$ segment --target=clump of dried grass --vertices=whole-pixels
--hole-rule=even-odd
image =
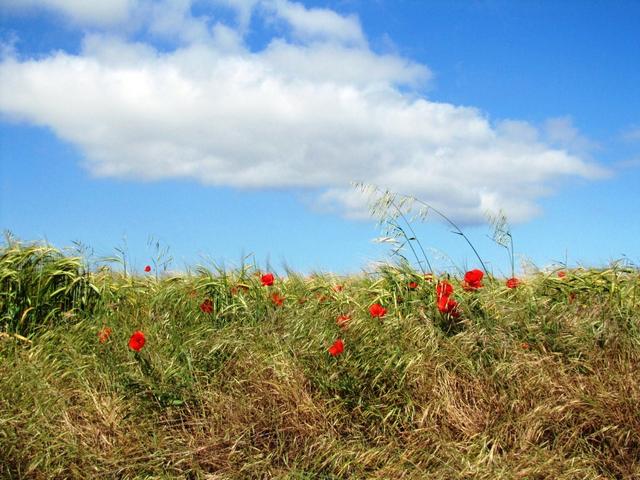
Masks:
[[[88,311],[72,303],[73,316],[44,316],[43,325],[30,324],[28,342],[8,331],[0,339],[0,474],[7,478],[348,478],[555,478],[559,479],[640,478],[640,280],[636,272],[615,270],[571,272],[564,280],[537,274],[513,291],[490,277],[481,291],[457,293],[464,315],[452,330],[436,309],[432,284],[406,269],[385,268],[379,276],[339,279],[344,289],[335,291],[336,278],[330,275],[278,278],[275,287],[286,299],[280,308],[270,301],[269,291],[252,272],[198,272],[167,279],[133,278],[101,271],[86,279],[101,293]],[[148,342],[138,355],[127,349],[128,336],[136,329],[144,330]],[[345,340],[345,353],[333,359],[325,350],[338,336]],[[367,307],[377,301],[389,308],[384,319],[371,319]],[[107,324],[114,333],[101,345],[96,334]],[[348,328],[341,330],[335,320],[342,312],[351,315]],[[214,312],[208,315],[198,308],[204,298],[211,298]],[[408,278],[421,281],[418,289],[406,289]],[[240,282],[249,289],[231,290]]]

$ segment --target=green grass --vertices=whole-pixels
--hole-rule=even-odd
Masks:
[[[342,278],[327,274],[304,277],[291,273],[265,288],[253,268],[213,272],[200,268],[181,276],[125,275],[107,268],[87,269],[82,258],[71,258],[50,247],[11,242],[0,250],[0,475],[4,478],[285,478],[290,479],[395,478],[559,479],[640,478],[640,271],[615,265],[605,270],[571,270],[564,279],[543,272],[526,277],[520,288],[507,289],[503,279],[485,278],[483,289],[466,293],[457,279],[451,278],[462,315],[458,320],[441,315],[436,306],[434,282],[406,267],[387,266],[374,273]],[[138,354],[127,348],[130,335],[138,329],[144,332],[147,342]],[[383,319],[371,319],[367,308],[377,301],[389,310]],[[344,354],[334,358],[326,350],[338,338],[345,340]],[[335,323],[341,313],[352,316],[344,332]],[[113,329],[108,341],[100,343],[97,337],[104,326]],[[212,314],[203,313],[198,306],[207,298],[214,304]],[[285,297],[282,307],[274,306],[270,296],[275,291]],[[414,291],[406,286],[411,280],[419,284]]]

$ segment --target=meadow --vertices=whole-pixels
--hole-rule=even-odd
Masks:
[[[385,264],[371,272],[345,277],[328,274],[278,276],[249,264],[232,270],[198,267],[180,274],[164,273],[157,263],[140,272],[87,264],[87,260],[44,245],[10,240],[0,248],[0,476],[7,478],[61,479],[154,478],[216,479],[255,478],[312,479],[372,478],[387,479],[640,479],[640,271],[634,266],[615,264],[605,269],[566,269],[534,272],[511,281],[483,272],[425,274],[402,262]]]

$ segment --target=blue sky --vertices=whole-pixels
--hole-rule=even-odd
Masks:
[[[625,257],[640,264],[640,54],[640,2],[375,1],[201,0],[83,2],[74,0],[2,0],[0,24],[0,226],[24,240],[45,240],[61,248],[79,240],[93,247],[97,255],[109,255],[125,244],[137,269],[150,262],[150,236],[169,247],[177,268],[209,261],[233,265],[250,253],[259,265],[307,271],[356,272],[373,261],[388,259],[388,249],[370,241],[381,233],[367,213],[366,202],[349,184],[359,180],[419,197],[458,220],[496,274],[509,273],[506,253],[487,238],[486,212],[504,210],[512,225],[516,252],[542,267],[558,261],[597,266]],[[479,266],[464,243],[434,219],[415,228],[437,268],[448,268],[450,261],[462,268]]]

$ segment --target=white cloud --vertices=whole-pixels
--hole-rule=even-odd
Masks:
[[[17,10],[39,8],[44,8],[61,12],[69,17],[76,22],[84,24],[101,25],[111,25],[125,21],[128,17],[137,0],[116,0],[100,1],[78,0],[2,0],[2,6]]]
[[[316,40],[335,41],[360,45],[366,45],[366,41],[357,16],[343,16],[329,9],[315,8],[308,9],[302,4],[285,0],[267,0],[262,3],[267,9],[272,9],[276,15],[286,21],[292,29],[295,36],[304,40]]]
[[[552,144],[567,149],[572,152],[585,154],[592,150],[597,149],[598,145],[594,142],[581,135],[578,130],[573,124],[572,118],[568,116],[547,119],[544,124],[544,131],[547,141]]]
[[[244,32],[248,28],[256,6],[264,0],[210,0],[211,3],[225,6],[235,11],[237,16],[238,24],[239,29]]]
[[[362,216],[364,205],[349,185],[353,179],[418,196],[463,222],[483,221],[485,210],[503,208],[513,222],[529,219],[538,212],[536,199],[551,192],[556,179],[571,176],[596,178],[605,172],[562,146],[549,144],[549,132],[556,132],[555,144],[581,139],[569,122],[552,124],[541,131],[524,121],[508,120],[492,124],[483,113],[473,108],[430,101],[405,87],[419,85],[430,77],[428,68],[397,56],[375,54],[364,43],[353,44],[358,35],[342,33],[338,25],[359,25],[350,17],[341,17],[346,23],[316,20],[328,33],[324,42],[317,37],[294,44],[277,37],[263,51],[253,52],[244,44],[241,31],[221,24],[203,30],[204,20],[191,18],[187,8],[177,8],[172,20],[149,16],[150,30],[166,24],[166,32],[185,32],[182,47],[163,53],[148,43],[135,43],[104,34],[86,36],[80,55],[56,52],[45,58],[20,61],[10,56],[0,63],[0,112],[52,129],[59,137],[77,146],[85,154],[87,166],[94,175],[139,179],[188,178],[210,185],[245,188],[306,187],[320,190],[319,203],[353,217]],[[303,22],[297,16],[290,22]]]
[[[277,38],[255,59],[279,76],[286,77],[289,81],[332,82],[346,86],[353,85],[363,88],[383,89],[390,84],[416,86],[425,83],[432,75],[426,67],[396,56],[378,55],[367,49],[354,48],[331,44],[293,45]]]

